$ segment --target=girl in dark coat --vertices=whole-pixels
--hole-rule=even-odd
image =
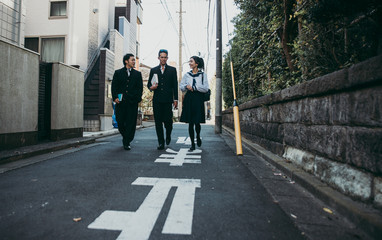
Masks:
[[[201,138],[200,140],[201,123],[205,123],[205,113],[204,100],[203,95],[208,91],[209,87],[207,76],[203,71],[204,67],[204,62],[202,58],[195,56],[190,58],[189,64],[192,71],[186,73],[183,77],[180,84],[180,90],[185,93],[180,121],[183,122],[189,123],[189,129],[188,127],[189,134],[191,141],[191,146],[190,150],[195,150],[194,133],[194,125],[196,130],[197,138],[197,144],[199,148],[202,143]]]

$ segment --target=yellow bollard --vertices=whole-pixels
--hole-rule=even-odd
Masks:
[[[233,110],[234,114],[234,121],[235,133],[236,145],[237,155],[243,155],[242,147],[241,136],[240,124],[239,117],[239,110],[238,106],[234,106]]]
[[[233,88],[234,100],[233,105],[234,121],[235,135],[237,155],[243,155],[241,137],[240,123],[239,116],[239,110],[238,105],[236,99],[235,85],[234,78],[233,65],[232,61],[230,62],[231,68],[232,80]]]

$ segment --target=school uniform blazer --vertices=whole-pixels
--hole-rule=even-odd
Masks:
[[[126,67],[123,68],[116,70],[113,77],[112,84],[112,95],[113,101],[118,98],[118,94],[123,94],[122,102],[133,103],[137,103],[141,102],[143,88],[142,73],[134,69],[131,69],[129,78]]]
[[[153,101],[160,103],[171,103],[175,100],[178,100],[178,90],[177,73],[176,68],[173,67],[166,64],[165,67],[164,73],[162,74],[160,65],[151,69],[147,86],[150,90],[151,85],[152,87],[151,81],[154,74],[157,74],[158,78],[158,87],[154,92]]]

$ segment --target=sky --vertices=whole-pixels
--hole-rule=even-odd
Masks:
[[[167,49],[169,53],[168,63],[175,61],[178,68],[179,56],[179,14],[180,0],[142,0],[143,14],[143,23],[141,26],[140,47],[141,45],[140,62],[151,67],[157,66],[159,63],[157,56],[159,49]],[[182,54],[183,74],[190,70],[189,68],[188,61],[191,56],[200,55],[205,61],[206,69],[209,79],[215,74],[216,58],[216,0],[182,0],[183,20],[183,47]],[[227,34],[233,32],[233,25],[231,21],[239,12],[233,0],[221,0],[222,4],[222,22],[223,54],[229,50],[227,46],[230,36]]]

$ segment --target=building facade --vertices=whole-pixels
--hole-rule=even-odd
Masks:
[[[62,62],[68,65],[78,66],[81,70],[86,70],[92,55],[96,52],[98,48],[108,34],[109,30],[114,28],[114,8],[115,0],[27,0],[26,5],[25,47],[41,54],[41,61],[48,62]]]
[[[25,47],[39,53],[41,62],[61,62],[78,68],[84,71],[84,131],[97,131],[112,128],[111,119],[113,111],[111,103],[112,101],[110,92],[113,70],[123,67],[122,60],[123,55],[129,52],[138,56],[139,50],[137,36],[141,22],[142,9],[140,0],[27,0],[26,4]]]

